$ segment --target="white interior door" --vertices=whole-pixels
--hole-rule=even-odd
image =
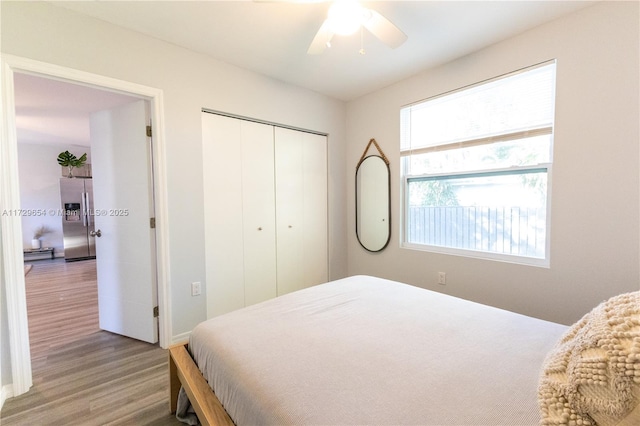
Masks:
[[[157,286],[155,280],[155,232],[150,226],[150,219],[153,215],[150,157],[150,139],[145,135],[148,118],[146,101],[142,100],[113,109],[94,113],[91,117],[91,139],[95,218],[95,232],[101,234],[96,240],[96,251],[100,328],[112,332],[152,343],[157,342],[158,328],[153,312],[157,299]]]
[[[269,125],[247,121],[242,121],[241,143],[242,147],[242,191],[243,203],[244,269],[245,306],[257,303],[276,297],[276,229],[275,206],[274,171],[274,127]]]
[[[306,269],[304,263],[304,242],[305,222],[303,204],[305,195],[304,188],[303,133],[288,129],[276,128],[275,148],[277,227],[277,291],[279,296],[304,287]]]
[[[328,209],[327,136],[305,133],[303,137],[303,154],[304,172],[303,176],[304,188],[303,206],[304,228],[304,248],[305,258],[304,262],[306,273],[305,285],[309,286],[323,283],[328,281]]]
[[[244,276],[244,254],[242,204],[242,146],[240,142],[243,121],[214,114],[202,112],[203,147],[203,169],[205,225],[205,240],[207,317],[211,318],[241,308],[245,306]]]
[[[276,214],[277,218],[277,292],[281,295],[314,285],[326,282],[328,278],[327,265],[328,254],[327,247],[327,145],[325,136],[284,128],[275,128],[275,139]]]
[[[275,297],[276,293],[274,159],[273,126],[204,112],[202,116],[203,146],[203,168],[205,225],[207,314],[209,318]]]

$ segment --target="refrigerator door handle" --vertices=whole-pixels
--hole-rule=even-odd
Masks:
[[[89,198],[88,200],[89,195],[86,191],[82,193],[83,207],[83,223],[86,228],[90,225],[89,204]]]

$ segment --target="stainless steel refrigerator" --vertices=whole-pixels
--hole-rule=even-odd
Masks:
[[[86,259],[91,259],[96,257],[95,246],[95,236],[92,236],[94,229],[92,178],[60,178],[60,185],[62,216],[62,224],[64,240],[64,252],[66,261],[70,261]]]

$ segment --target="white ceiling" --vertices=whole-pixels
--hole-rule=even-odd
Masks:
[[[363,5],[379,12],[406,33],[409,40],[395,50],[389,48],[365,30],[364,39],[365,56],[360,55],[360,33],[347,37],[334,37],[331,48],[321,55],[307,55],[306,51],[325,18],[331,2],[313,0],[289,1],[107,1],[77,1],[52,3],[210,56],[225,62],[346,101],[368,93],[433,66],[447,62],[594,3],[577,1],[362,1]]]
[[[362,42],[367,54],[360,56],[361,34],[348,37],[334,36],[331,48],[320,55],[306,55],[307,48],[326,17],[330,2],[317,1],[185,1],[121,1],[103,0],[99,1],[50,1],[53,5],[76,11],[210,56],[219,60],[345,101],[354,99],[434,66],[445,63],[532,28],[595,3],[591,1],[362,1],[363,5],[381,13],[407,34],[408,40],[396,49],[389,48],[365,30]],[[131,101],[115,94],[26,75],[16,79],[16,108],[19,141],[38,143],[48,142],[88,146],[88,116],[90,112]]]
[[[91,113],[119,106],[137,100],[136,98],[104,90],[99,90],[84,86],[30,75],[17,73],[14,77],[14,82],[16,113],[16,125],[17,139],[19,143],[52,144],[70,146],[90,146],[90,126],[89,121]]]

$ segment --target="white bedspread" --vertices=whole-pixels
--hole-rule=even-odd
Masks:
[[[293,424],[304,425],[404,424],[425,425],[538,425],[537,385],[543,360],[567,327],[391,281],[365,276],[356,276],[299,291],[203,322],[194,329],[190,341],[190,349],[199,367],[232,419],[239,425]]]

